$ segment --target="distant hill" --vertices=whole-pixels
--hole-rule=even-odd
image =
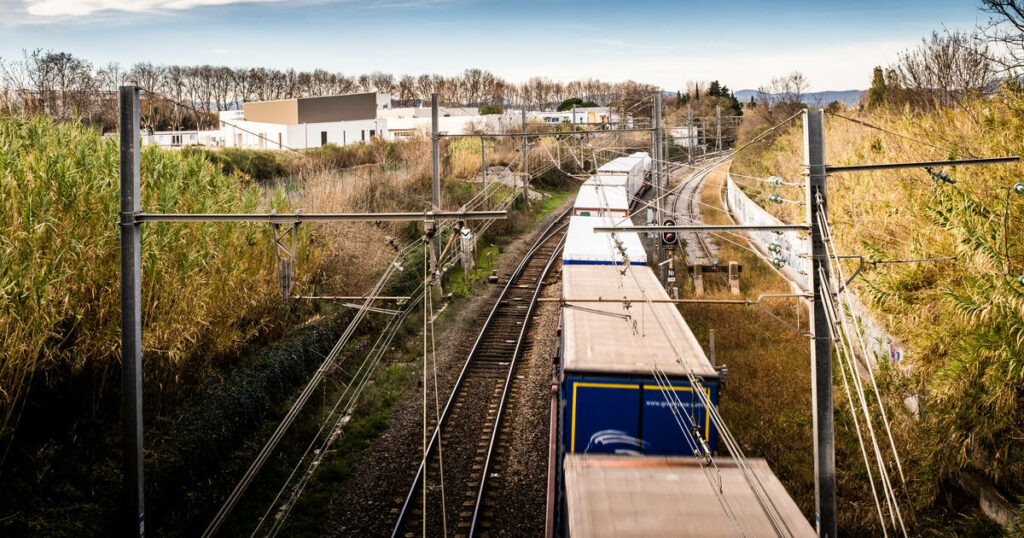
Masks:
[[[802,102],[809,104],[817,104],[826,105],[833,101],[839,101],[848,105],[855,105],[859,103],[860,97],[864,90],[854,90],[810,92],[803,95]],[[756,98],[757,90],[746,89],[734,92],[736,97],[740,102],[747,103],[752,95]]]

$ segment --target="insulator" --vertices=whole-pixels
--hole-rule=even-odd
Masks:
[[[1024,183],[1018,182],[1014,184],[1013,189],[1015,193],[1020,194],[1024,194]]]
[[[784,185],[784,180],[780,177],[776,176],[772,176],[768,178],[768,183],[773,186],[780,187]]]
[[[774,257],[772,260],[772,264],[779,268],[781,268],[786,265],[786,260],[780,257]]]
[[[952,184],[957,183],[951,179],[948,173],[944,170],[936,170],[926,169],[931,176],[933,180],[940,182]]]
[[[1022,275],[1018,278],[1018,282],[1022,285],[1024,285],[1024,275]]]
[[[775,253],[781,252],[781,245],[777,243],[772,243],[768,246],[768,250],[772,252],[777,252]]]
[[[771,194],[769,197],[769,201],[776,203],[782,203],[782,198],[780,195],[776,194]]]

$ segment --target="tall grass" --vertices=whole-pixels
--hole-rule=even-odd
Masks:
[[[765,458],[807,518],[814,521],[814,483],[811,377],[808,359],[808,340],[754,307],[680,305],[680,309],[701,342],[707,342],[710,329],[714,329],[719,363],[728,366],[729,374],[722,398],[722,413],[748,456]],[[879,528],[858,442],[843,393],[840,388],[835,394],[836,424],[836,471],[840,534],[854,536],[879,535]],[[917,458],[903,463],[911,482],[913,508],[909,508],[901,490],[901,507],[906,515],[913,511],[915,522],[910,533],[917,535],[985,535],[993,530],[978,509],[959,499],[943,499],[943,503],[933,503],[935,494],[928,461]],[[719,259],[740,262],[743,268],[740,281],[741,294],[746,297],[789,292],[785,279],[739,241],[732,242],[719,237]],[[702,193],[705,221],[711,224],[731,224],[732,220],[721,210],[720,195],[727,164],[709,175]],[[763,306],[789,322],[807,327],[807,307],[792,300],[766,300]],[[707,298],[731,299],[725,279],[710,274],[705,276]],[[906,448],[909,441],[904,430],[897,430],[898,442]],[[683,291],[693,291],[685,278]]]
[[[1007,214],[1005,189],[1021,179],[1021,165],[1002,165],[947,168],[955,185],[936,180],[921,169],[834,175],[830,180],[830,215],[840,250],[879,259],[912,259],[955,256],[956,261],[871,266],[856,287],[894,334],[908,342],[909,356],[898,366],[882,359],[895,409],[906,395],[920,397],[922,411],[919,423],[905,413],[896,413],[908,457],[920,464],[921,496],[935,498],[940,483],[957,482],[960,471],[979,471],[1011,494],[1024,493],[1024,456],[1019,447],[1024,434],[1024,288],[1016,280],[1024,270],[1021,212],[1024,208],[1024,197],[1012,193]],[[1024,154],[1024,99],[1020,88],[1008,87],[997,97],[965,103],[959,108],[877,110],[862,115],[867,121],[944,149],[937,149],[831,117],[826,124],[826,150],[829,163],[856,164]],[[799,125],[777,139],[773,146],[738,158],[739,171],[753,175],[777,174],[799,179],[802,147]],[[775,210],[788,221],[802,221],[790,210]]]
[[[94,404],[111,391],[119,362],[119,237],[117,224],[119,157],[117,140],[103,138],[98,131],[71,124],[57,124],[43,117],[0,116],[0,342],[0,433],[5,440],[12,432],[30,386],[46,387],[72,381]],[[275,318],[276,277],[268,230],[261,226],[229,224],[153,224],[142,227],[143,342],[146,383],[158,408],[163,397],[206,374],[215,357],[247,339]],[[226,175],[200,155],[187,155],[151,147],[143,150],[141,166],[143,210],[154,212],[250,212],[263,205],[264,192],[240,174]],[[283,199],[278,197],[278,209],[285,209]],[[80,384],[93,384],[82,391]]]

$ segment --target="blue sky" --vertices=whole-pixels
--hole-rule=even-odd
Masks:
[[[516,82],[537,75],[559,80],[591,77],[609,80],[635,79],[678,90],[688,81],[718,79],[733,89],[754,88],[776,76],[798,69],[807,76],[814,90],[864,88],[869,85],[871,66],[895,61],[899,51],[912,46],[933,29],[969,28],[988,18],[969,0],[831,2],[810,0],[701,2],[680,1],[616,2],[597,0],[498,1],[488,0],[255,0],[0,0],[0,57],[18,57],[21,50],[39,48],[68,51],[100,65],[113,60],[125,65],[139,61],[310,69],[318,67],[353,74],[378,70],[395,73],[457,73],[468,67],[484,68]]]

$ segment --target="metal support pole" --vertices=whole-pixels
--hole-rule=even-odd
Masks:
[[[719,105],[716,105],[716,151],[722,151],[722,142],[721,119],[721,109]]]
[[[487,183],[487,176],[488,168],[486,154],[485,139],[481,135],[480,140],[481,147],[482,173],[482,192],[486,193]],[[485,199],[485,206],[487,205]]]
[[[440,182],[439,125],[438,102],[438,93],[431,93],[432,157],[432,210],[436,212],[440,210],[441,205]],[[436,219],[433,224],[433,228],[434,232],[431,238],[431,243],[430,270],[432,275],[436,270],[437,266],[437,255],[440,245],[440,238]]]
[[[664,223],[663,199],[662,195],[664,186],[663,168],[662,119],[662,93],[660,89],[654,96],[654,131],[651,136],[655,140],[653,162],[655,173],[656,220],[659,225]],[[659,239],[656,262],[659,268],[659,279],[663,286],[666,284],[666,274],[665,267],[661,262],[665,257],[664,242]]]
[[[433,211],[439,211],[441,206],[440,181],[439,129],[438,106],[438,97],[437,93],[431,93],[431,116],[432,138],[432,207]]]
[[[141,286],[141,244],[140,224],[134,217],[140,210],[140,147],[139,130],[140,124],[139,91],[136,86],[120,86],[120,219],[121,247],[121,329],[123,453],[124,490],[126,517],[125,534],[143,536],[145,530],[142,389]]]
[[[807,167],[808,183],[806,203],[811,245],[812,267],[810,278],[813,297],[813,305],[810,314],[810,326],[813,336],[810,342],[815,462],[815,485],[818,534],[822,537],[835,538],[837,527],[835,461],[832,385],[831,334],[825,311],[825,294],[830,293],[829,278],[829,261],[822,230],[816,215],[820,208],[823,217],[827,219],[826,173],[823,114],[821,108],[810,108],[805,113],[804,121],[805,163]]]
[[[522,131],[524,135],[522,141],[522,159],[523,179],[523,195],[524,203],[528,205],[529,201],[528,191],[529,175],[528,148],[528,139],[525,135],[527,131],[527,119],[525,107],[522,110]]]
[[[709,360],[712,366],[716,366],[715,334],[714,329],[709,329]]]
[[[696,143],[693,131],[692,112],[691,104],[688,101],[687,106],[687,136],[688,158],[688,162],[693,162],[693,147]]]

